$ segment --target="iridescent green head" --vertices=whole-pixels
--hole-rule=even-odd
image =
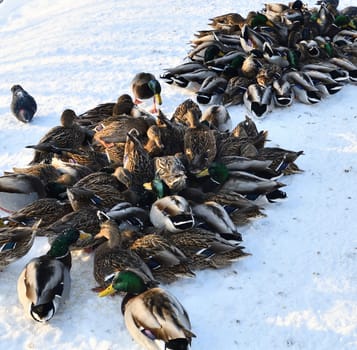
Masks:
[[[79,233],[78,229],[72,228],[70,228],[65,230],[62,234],[55,239],[51,245],[51,247],[47,254],[49,256],[57,258],[65,256],[68,253],[70,245],[74,243],[78,240],[80,236],[80,231]]]
[[[148,289],[145,283],[141,277],[132,271],[125,270],[119,272],[114,278],[110,286],[98,294],[101,297],[109,295],[114,293],[117,291],[121,292],[125,292],[136,295],[141,293]]]
[[[153,79],[149,81],[148,84],[149,89],[153,92],[154,96],[155,103],[159,104],[160,105],[162,104],[161,91],[161,86],[159,82],[155,79]]]
[[[218,57],[219,57],[223,56],[223,52],[221,50],[218,46],[213,44],[207,47],[204,53],[204,62],[208,62]]]
[[[221,184],[225,182],[228,179],[229,175],[229,170],[223,163],[213,162],[209,165],[209,167],[198,173],[196,176],[198,178],[206,176],[210,176],[210,177],[213,181],[218,183]]]
[[[272,26],[272,22],[263,14],[261,13],[257,13],[251,20],[251,24],[250,22],[251,27],[264,26],[268,26],[266,25]]]
[[[208,169],[208,171],[212,179],[220,183],[223,183],[228,179],[229,175],[229,171],[225,165],[221,163],[216,162],[212,162],[214,163],[211,163]]]

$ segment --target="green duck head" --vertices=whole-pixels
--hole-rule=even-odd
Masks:
[[[47,253],[47,255],[51,257],[58,258],[65,256],[69,251],[69,249],[70,245],[74,243],[79,239],[80,235],[80,233],[78,229],[73,228],[69,228],[64,231],[64,233],[56,238],[51,245],[50,249]]]
[[[250,22],[250,26],[254,28],[254,27],[263,26],[273,26],[273,23],[263,14],[258,12],[255,16],[253,16]]]
[[[130,294],[137,295],[143,292],[148,289],[148,288],[142,278],[134,272],[126,270],[123,270],[117,273],[112,282],[107,288],[99,293],[98,296],[102,297],[113,294],[117,291],[122,292],[126,292]]]
[[[223,56],[224,54],[221,50],[217,45],[211,45],[207,47],[204,53],[204,62],[207,62],[219,57]]]
[[[157,175],[151,182],[145,183],[144,182],[143,186],[146,190],[154,192],[157,197],[158,198],[162,198],[167,195],[170,192],[168,187]]]
[[[149,89],[153,92],[154,96],[155,102],[160,105],[162,104],[161,93],[161,86],[157,79],[153,79],[149,81],[148,84]]]
[[[228,179],[229,175],[229,171],[227,167],[224,164],[216,162],[212,162],[209,167],[200,172],[200,173],[196,174],[196,177],[201,178],[199,177],[209,176],[215,182],[221,184],[225,182]]]

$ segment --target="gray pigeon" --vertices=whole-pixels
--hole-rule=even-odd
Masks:
[[[37,109],[37,105],[35,99],[30,95],[19,85],[14,85],[11,89],[12,95],[13,93],[11,104],[11,110],[15,117],[20,121],[24,123],[27,123],[31,121]]]

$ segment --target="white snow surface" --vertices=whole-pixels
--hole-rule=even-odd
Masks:
[[[262,120],[256,121],[259,130],[269,130],[269,146],[278,146],[294,150],[304,150],[305,154],[296,161],[304,173],[281,178],[289,198],[279,203],[264,203],[266,217],[257,219],[240,229],[247,252],[253,254],[224,269],[198,272],[195,279],[183,279],[164,287],[174,294],[186,308],[191,318],[193,332],[198,336],[192,341],[192,349],[201,350],[265,349],[348,350],[357,349],[357,225],[354,217],[357,213],[357,135],[356,86],[347,85],[338,93],[311,107],[297,102],[287,109],[276,109]],[[123,93],[130,93],[130,81],[137,72],[149,71],[158,76],[167,68],[181,64],[190,49],[189,42],[196,30],[209,29],[208,19],[229,12],[238,12],[245,15],[251,10],[261,10],[265,1],[223,1],[83,0],[46,1],[42,0],[6,0],[0,4],[0,112],[1,116],[0,171],[10,170],[15,166],[24,166],[32,159],[33,151],[23,147],[37,142],[51,126],[59,125],[60,112],[69,107],[79,114],[100,103],[113,102]],[[140,349],[125,329],[120,309],[121,297],[100,298],[90,289],[96,285],[92,273],[92,254],[74,252],[71,298],[49,323],[39,324],[27,318],[17,299],[16,281],[25,264],[32,258],[47,252],[48,244],[46,238],[36,238],[34,246],[27,255],[0,272],[0,349],[115,350]],[[38,111],[31,124],[22,124],[10,113],[11,87],[18,83],[37,99]],[[162,83],[163,111],[170,116],[178,104],[194,94]],[[243,119],[246,112],[243,106],[229,108],[234,125]],[[354,4],[352,0],[341,0],[339,8]],[[307,1],[311,7],[315,1]]]

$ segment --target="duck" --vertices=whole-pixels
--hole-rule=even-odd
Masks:
[[[140,256],[143,261],[149,266],[155,279],[161,283],[169,284],[176,281],[181,277],[194,277],[195,275],[189,266],[189,260],[170,240],[155,232],[149,231],[148,233],[142,234],[136,231],[128,230],[121,232],[121,236],[124,237],[125,243],[125,247],[133,251]]]
[[[190,266],[193,270],[193,271],[211,268],[212,269],[216,269],[228,266],[233,262],[251,254],[244,252],[244,247],[241,246],[241,238],[234,235],[226,235],[227,239],[216,233],[201,227],[195,227],[183,231],[174,233],[166,231],[159,233],[165,237],[166,237],[190,259]]]
[[[17,211],[36,200],[47,196],[46,188],[40,179],[36,176],[28,174],[16,173],[0,176],[0,209],[6,212],[11,213]]]
[[[95,128],[95,133],[93,137],[93,143],[95,146],[97,142],[102,145],[106,148],[112,146],[117,143],[122,143],[126,141],[127,134],[131,129],[135,128],[139,133],[140,137],[144,137],[149,127],[155,123],[152,120],[144,116],[134,117],[129,116],[125,115],[122,115],[117,118],[113,118],[107,119],[99,123]]]
[[[294,99],[294,93],[291,85],[286,79],[280,78],[273,81],[273,99],[276,106],[281,107],[287,107],[291,105]]]
[[[162,142],[161,135],[161,128],[157,125],[153,125],[148,128],[148,129],[146,133],[147,137],[147,142],[143,145],[148,154],[152,157],[154,157],[162,155],[164,147],[165,147],[164,143]]]
[[[183,161],[181,156],[175,155],[171,155],[159,157],[155,157],[155,178],[163,181],[167,187],[171,190],[172,193],[176,193],[182,191],[186,186],[186,181],[187,177],[186,172],[186,168]]]
[[[205,110],[200,118],[200,122],[207,122],[209,127],[214,130],[224,133],[225,132],[229,132],[232,128],[232,119],[226,107],[222,105],[212,105]]]
[[[290,83],[296,99],[300,102],[307,104],[315,104],[321,101],[321,95],[317,87],[315,87],[310,77],[302,72],[296,71],[290,71],[283,74],[283,79],[287,80]]]
[[[199,122],[198,118],[192,110],[189,110],[187,114],[187,118],[189,125],[185,132],[184,137],[184,153],[186,157],[188,165],[188,171],[191,173],[196,173],[207,167],[207,165],[215,159],[217,151],[216,144],[215,131],[211,129],[203,123]]]
[[[153,98],[153,107],[151,110],[152,113],[157,113],[157,105],[162,105],[161,90],[161,86],[159,82],[152,73],[140,72],[135,75],[131,82],[131,89],[135,98],[134,103],[137,104],[142,102],[142,100]]]
[[[100,228],[95,236],[95,239],[99,239],[102,243],[98,245],[94,252],[93,274],[98,286],[94,289],[104,289],[110,285],[116,273],[119,271],[129,270],[134,271],[144,279],[146,283],[150,283],[152,285],[157,285],[157,282],[154,278],[149,267],[145,263],[135,252],[125,248],[122,242],[121,233],[115,220],[108,219],[101,222]]]
[[[284,159],[284,161],[280,167],[280,171],[285,175],[300,173],[304,171],[298,167],[298,166],[295,162],[298,157],[304,154],[303,150],[298,151],[290,150],[278,147],[265,147],[261,149],[257,153],[256,159],[263,160],[272,160],[273,162],[277,159]]]
[[[246,77],[238,76],[234,76],[228,80],[227,86],[225,91],[222,96],[222,104],[227,107],[234,105],[238,105],[243,103],[243,98],[244,94],[248,87],[252,82],[252,79]]]
[[[176,232],[184,230],[190,228],[194,227],[195,221],[190,204],[188,202],[184,197],[177,195],[169,195],[162,198],[157,199],[152,205],[150,211],[150,220],[153,226],[158,229],[163,230],[167,230],[170,232]]]
[[[36,231],[40,223],[39,219],[32,227],[28,227],[18,226],[12,227],[8,225],[0,228],[0,271],[5,267],[11,263],[21,258],[27,254],[30,250],[33,245],[36,234]]]
[[[127,139],[125,145],[124,153],[123,168],[128,170],[132,176],[132,181],[133,185],[141,186],[143,183],[151,181],[154,177],[154,165],[153,160],[145,149],[142,143],[138,138],[139,134],[137,130],[134,128],[127,133]]]
[[[201,226],[207,228],[213,232],[221,234],[232,234],[238,240],[242,240],[242,235],[238,231],[236,225],[232,221],[229,215],[222,205],[214,201],[205,201],[207,202],[192,205],[192,209],[195,219],[196,223],[195,227],[199,227]]]
[[[78,230],[86,236],[71,245],[71,250],[80,250],[84,249],[89,251],[97,245],[101,243],[99,240],[95,240],[94,236],[97,234],[100,228],[100,219],[97,214],[98,208],[94,206],[88,206],[75,211],[73,211],[63,216],[48,226],[40,229],[38,235],[42,236],[46,236],[50,244],[66,229],[73,228]]]
[[[74,243],[80,238],[80,234],[78,230],[71,228],[62,233],[52,244],[47,253],[41,256],[34,258],[28,262],[20,274],[17,283],[18,298],[23,307],[24,311],[27,316],[35,321],[43,323],[51,320],[57,312],[61,304],[69,298],[71,281],[70,276],[70,272],[72,264],[71,254],[69,249],[70,245]]]
[[[209,185],[206,187],[211,188],[211,191],[214,191],[237,192],[244,195],[261,195],[266,194],[285,186],[285,184],[275,180],[263,178],[247,172],[241,171],[231,171],[222,163],[213,162],[211,165],[200,173],[196,174],[196,177],[200,178],[205,177],[208,181]]]
[[[161,149],[160,156],[173,155],[183,153],[184,146],[183,145],[183,138],[186,128],[186,126],[174,120],[171,120],[159,110],[157,117],[157,122],[159,129],[161,144],[164,146]]]
[[[20,121],[24,123],[28,123],[31,122],[37,110],[37,104],[33,96],[32,96],[25,90],[24,90],[22,86],[17,84],[11,87],[12,97],[10,108],[13,115]]]
[[[189,61],[175,67],[165,69],[165,72],[159,77],[162,79],[168,84],[175,84],[181,87],[187,87],[188,83],[188,81],[186,80],[180,79],[181,74],[190,73],[201,69],[205,67],[202,63],[195,61]]]
[[[62,200],[55,198],[41,198],[36,200],[8,216],[7,219],[11,222],[27,226],[32,225],[36,221],[42,219],[39,225],[40,229],[48,226],[65,215],[73,211],[71,204],[66,200]]]
[[[12,168],[12,172],[8,171],[3,172],[5,175],[9,175],[14,173],[21,174],[27,174],[32,175],[39,178],[44,184],[58,180],[62,174],[61,173],[60,171],[55,168],[52,164],[48,164],[38,163],[40,164],[35,164],[30,166],[22,167],[14,167]]]
[[[202,111],[199,105],[194,101],[190,98],[187,98],[175,108],[171,118],[171,121],[185,126],[189,126],[188,113],[193,113],[195,117],[199,120],[202,115]]]
[[[205,79],[204,79],[199,89],[196,93],[196,98],[197,102],[201,104],[205,104],[212,103],[212,101],[219,99],[219,98],[224,92],[227,86],[228,80],[222,77],[210,76],[209,76]]]
[[[65,109],[62,113],[60,118],[61,122],[61,126],[56,126],[50,129],[40,140],[37,145],[37,147],[42,144],[51,144],[52,146],[74,150],[76,150],[87,143],[90,140],[91,136],[87,131],[76,123],[77,117],[76,113],[71,109]],[[49,154],[39,151],[35,149],[34,157],[30,163],[30,165],[44,161],[50,163],[49,159],[51,159],[53,154],[50,152]]]
[[[191,343],[192,338],[196,337],[192,331],[189,316],[183,305],[169,292],[159,287],[154,287],[148,286],[141,276],[132,271],[121,271],[115,275],[112,282],[105,290],[98,294],[100,298],[117,292],[126,292],[125,296],[122,301],[121,308],[127,330],[136,342],[145,349],[177,349],[188,350]]]
[[[252,84],[248,86],[248,87],[243,96],[244,104],[251,115],[258,118],[262,118],[268,113],[272,111],[274,101],[272,95],[273,97],[272,85],[264,86],[257,84]]]
[[[132,230],[142,232],[149,224],[149,215],[147,210],[141,207],[132,204],[128,202],[123,201],[118,203],[105,212],[105,215],[110,219],[116,221],[120,231],[125,230]]]

